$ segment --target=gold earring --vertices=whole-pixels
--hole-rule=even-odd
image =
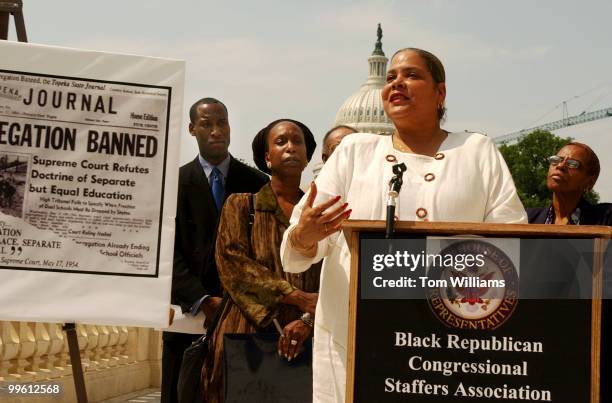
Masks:
[[[270,169],[271,169],[271,164],[268,160],[266,163],[267,168]]]

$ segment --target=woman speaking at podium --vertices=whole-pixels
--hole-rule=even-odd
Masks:
[[[346,374],[350,256],[349,249],[339,229],[346,218],[384,220],[389,185],[394,165],[404,163],[407,169],[403,176],[403,187],[397,199],[396,214],[401,221],[426,221],[526,223],[526,215],[505,162],[491,140],[482,134],[464,132],[450,133],[440,128],[440,123],[444,116],[446,91],[444,66],[436,56],[421,49],[407,48],[396,52],[392,58],[381,95],[385,111],[396,127],[392,135],[357,134],[346,138],[326,163],[316,181],[292,212],[291,225],[285,233],[281,249],[284,271],[301,272],[325,257],[321,278],[319,302],[316,310],[313,367],[313,402],[344,402]]]

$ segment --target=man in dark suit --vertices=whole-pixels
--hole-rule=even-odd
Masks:
[[[180,305],[183,311],[195,314],[202,309],[208,321],[213,317],[221,301],[222,290],[215,262],[215,246],[217,227],[223,201],[230,193],[255,193],[269,180],[265,174],[238,161],[227,152],[230,141],[230,129],[227,110],[224,104],[213,98],[203,98],[196,102],[190,109],[189,133],[197,139],[199,154],[196,159],[180,168],[179,177],[171,300],[173,304]],[[177,380],[184,350],[199,336],[195,335],[165,332],[163,336],[162,377],[162,402],[177,402]]]

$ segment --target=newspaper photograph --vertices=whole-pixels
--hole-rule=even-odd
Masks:
[[[70,78],[0,70],[0,208],[3,214],[22,219],[32,229],[54,232],[58,240],[47,241],[32,234],[28,237],[8,237],[1,254],[2,264],[29,269],[73,270],[145,275],[155,275],[158,260],[160,217],[164,176],[164,159],[167,142],[170,88]],[[53,260],[46,257],[49,250],[73,247],[73,242],[88,247],[91,251],[73,260]],[[118,258],[127,265],[96,266],[92,255]],[[6,221],[0,221],[1,231],[9,234],[16,229]],[[20,248],[13,253],[12,246]]]

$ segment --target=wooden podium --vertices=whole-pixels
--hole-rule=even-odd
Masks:
[[[396,222],[394,240],[384,240],[385,223],[381,221],[355,221],[347,221],[343,229],[352,256],[351,260],[346,402],[487,402],[502,400],[574,403],[600,403],[600,349],[602,326],[601,317],[604,270],[609,277],[611,253],[604,259],[606,251],[610,252],[611,227],[457,223]],[[407,257],[436,260],[436,252],[441,258],[466,259],[471,254],[485,263],[458,273],[422,267],[410,273]],[[505,287],[491,298],[491,289],[480,283],[470,283],[467,277],[480,275],[482,280],[504,279]],[[438,282],[419,288],[419,276]],[[458,287],[449,276],[467,281]],[[385,256],[391,256],[381,270]]]

